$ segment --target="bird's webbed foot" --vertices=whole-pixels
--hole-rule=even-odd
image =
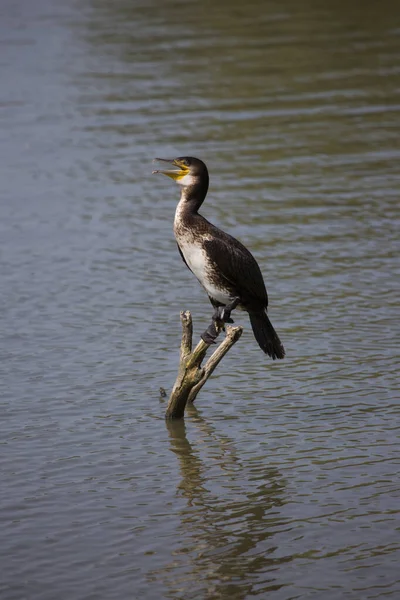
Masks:
[[[216,339],[218,335],[221,330],[225,330],[225,324],[227,323],[231,324],[235,322],[231,317],[231,311],[235,309],[240,302],[240,298],[234,298],[232,302],[225,306],[215,306],[214,314],[213,314],[211,323],[204,333],[200,337],[208,344],[214,344]]]
[[[214,314],[213,314],[211,323],[204,333],[200,336],[204,341],[209,344],[215,344],[215,341],[219,334],[221,330],[224,330],[224,322],[222,318],[222,307],[215,307]]]
[[[207,329],[201,335],[201,337],[205,343],[210,344],[214,344],[217,342],[215,341],[218,336],[218,332],[216,327],[216,323],[217,319],[213,319],[211,323]]]

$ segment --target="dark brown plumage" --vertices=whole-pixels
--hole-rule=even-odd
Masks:
[[[208,173],[206,165],[198,159],[190,157],[182,157],[168,161],[180,170],[157,171],[172,177],[181,187],[181,197],[175,213],[174,231],[179,251],[185,263],[194,274],[206,291],[212,304],[216,310],[214,317],[227,322],[233,322],[230,318],[231,309],[237,308],[248,312],[254,335],[261,349],[273,359],[282,359],[285,355],[284,348],[267,315],[268,297],[261,271],[255,259],[248,249],[239,241],[216,227],[197,212],[200,207],[208,191]],[[212,342],[213,330],[211,325],[202,338]]]

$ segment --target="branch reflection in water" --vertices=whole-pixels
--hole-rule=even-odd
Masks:
[[[187,411],[187,424],[193,429],[198,442],[192,443],[187,439],[185,421],[166,421],[172,451],[177,457],[182,478],[177,488],[177,495],[186,498],[187,506],[179,511],[180,526],[177,532],[181,540],[180,547],[173,555],[173,561],[158,571],[152,571],[152,576],[164,576],[172,598],[190,589],[191,599],[205,593],[218,597],[244,598],[256,589],[260,592],[279,589],[284,583],[277,581],[274,572],[280,563],[292,560],[290,556],[280,556],[273,535],[286,527],[279,510],[285,503],[285,482],[278,469],[254,460],[254,449],[248,459],[237,454],[234,440],[220,433],[204,419],[192,404]]]

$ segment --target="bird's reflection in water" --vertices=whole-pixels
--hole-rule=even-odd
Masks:
[[[288,561],[290,557],[279,557],[273,535],[285,525],[280,515],[280,508],[284,503],[284,480],[277,469],[268,467],[264,458],[254,459],[254,448],[249,459],[238,455],[234,442],[227,435],[222,435],[201,416],[195,407],[190,406],[187,412],[187,420],[197,440],[192,446],[186,435],[186,424],[182,421],[167,421],[172,451],[177,457],[182,478],[177,491],[179,496],[184,496],[187,500],[186,506],[180,510],[181,524],[176,537],[181,540],[174,552],[172,562],[162,569],[171,597],[244,598],[250,593],[280,589],[282,584],[277,581],[275,571],[280,563]]]

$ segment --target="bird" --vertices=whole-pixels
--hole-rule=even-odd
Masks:
[[[267,315],[268,295],[259,265],[249,250],[239,241],[212,224],[198,212],[206,197],[209,185],[209,174],[206,164],[198,158],[186,156],[172,159],[156,158],[155,161],[169,163],[173,168],[155,170],[152,172],[165,175],[173,179],[181,188],[179,201],[176,208],[173,229],[179,252],[184,262],[205,290],[214,309],[214,313],[211,324],[201,337],[208,344],[214,343],[218,334],[215,324],[233,323],[231,312],[235,309],[247,311],[255,338],[262,351],[273,359],[283,359],[285,355],[284,347]]]

